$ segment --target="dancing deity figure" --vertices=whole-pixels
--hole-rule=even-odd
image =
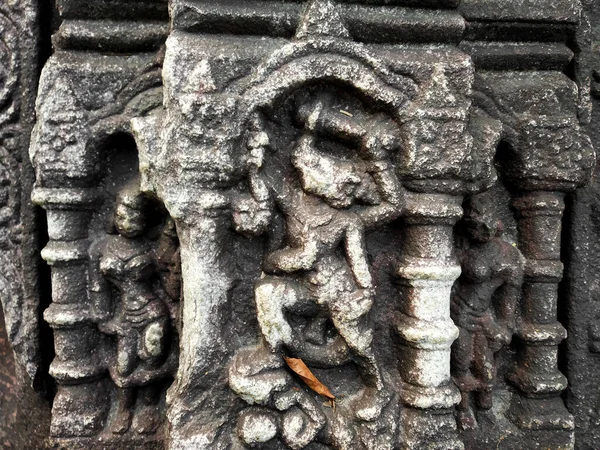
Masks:
[[[321,366],[334,366],[352,360],[356,363],[366,388],[356,404],[355,412],[358,419],[368,421],[375,420],[389,400],[384,388],[384,381],[372,348],[373,334],[367,319],[375,294],[366,251],[365,234],[368,229],[393,221],[401,214],[404,204],[402,189],[390,160],[399,145],[395,123],[386,116],[357,112],[352,115],[340,113],[339,108],[328,106],[326,101],[306,102],[298,107],[297,119],[303,126],[302,134],[293,146],[289,160],[263,169],[264,156],[269,146],[269,137],[258,119],[255,123],[248,144],[251,153],[249,183],[252,196],[240,199],[234,211],[234,224],[240,233],[259,235],[271,224],[273,203],[284,218],[285,230],[278,247],[267,253],[263,269],[265,274],[254,287],[259,325],[266,345],[271,354],[280,354],[284,349],[294,356]],[[320,145],[319,137],[330,138],[347,145],[347,156],[333,155]],[[286,313],[309,317],[313,320],[306,328],[295,327],[287,321]],[[332,345],[325,345],[325,327],[329,320],[339,335]]]

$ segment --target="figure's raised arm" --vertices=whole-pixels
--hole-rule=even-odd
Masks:
[[[369,228],[392,221],[399,217],[405,207],[405,201],[404,190],[395,172],[393,165],[387,161],[374,161],[369,163],[368,171],[374,179],[381,200],[378,205],[360,207],[357,211],[363,222],[365,228]]]
[[[248,136],[246,145],[249,151],[246,163],[247,167],[247,177],[249,193],[243,193],[235,194],[232,199],[232,207],[234,227],[237,232],[249,236],[259,236],[267,230],[272,218],[272,204],[268,187],[261,174],[265,150],[269,144],[269,136],[262,130],[261,121],[257,118],[253,122]]]

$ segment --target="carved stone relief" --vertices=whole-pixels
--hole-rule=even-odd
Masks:
[[[461,392],[461,401],[458,407],[458,422],[463,429],[474,429],[478,425],[473,409],[490,410],[493,406],[493,396],[498,372],[497,353],[510,344],[516,327],[516,311],[522,288],[524,259],[517,248],[502,239],[503,225],[495,213],[491,197],[484,194],[477,194],[469,199],[464,212],[464,221],[469,243],[460,258],[462,272],[452,296],[451,315],[460,330],[453,349],[453,377]]]
[[[57,0],[54,20],[34,19],[34,7],[16,0],[0,11],[0,168],[0,257],[7,267],[0,278],[9,334],[19,363],[50,402],[52,410],[46,444],[52,448],[283,449],[393,450],[397,449],[592,448],[600,425],[596,375],[600,345],[600,310],[595,303],[595,156],[592,143],[597,141],[598,9],[592,2],[570,0],[534,1],[448,0],[169,1]],[[28,20],[38,20],[54,47],[39,76],[37,98],[19,76],[23,52],[18,29]],[[21,111],[13,93],[25,88],[24,109],[36,97],[36,117],[29,144],[14,124]],[[47,301],[43,301],[44,266],[29,274],[26,263],[35,263],[35,238],[46,241],[40,255],[49,266]],[[15,151],[28,148],[36,182],[16,173],[25,165]],[[44,209],[46,220],[20,219],[35,212],[34,204]],[[28,230],[30,240],[19,241],[20,226]],[[53,353],[39,341],[51,336]],[[23,132],[34,121],[25,114]]]

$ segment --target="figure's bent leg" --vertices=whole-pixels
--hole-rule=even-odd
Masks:
[[[475,390],[478,383],[472,373],[471,368],[473,361],[474,354],[473,341],[473,333],[463,328],[459,328],[459,335],[452,345],[451,360],[452,358],[452,374],[455,382],[461,391],[469,392]]]
[[[461,393],[461,401],[457,407],[458,411],[458,422],[460,427],[464,430],[470,430],[477,428],[477,423],[471,405],[471,392],[477,390],[478,382],[471,372],[471,366],[473,362],[473,340],[474,338],[473,333],[463,328],[459,328],[459,336],[452,346],[452,352],[451,356],[452,360],[453,378]]]
[[[478,333],[475,341],[476,345],[475,372],[480,384],[477,397],[477,403],[479,407],[486,410],[491,409],[493,404],[492,395],[494,383],[496,375],[496,367],[493,349],[491,347],[487,337],[482,333]]]
[[[356,298],[356,295],[348,296],[331,308],[332,320],[339,333],[346,342],[353,356],[366,387],[365,391],[356,404],[356,415],[360,420],[371,421],[376,420],[380,415],[383,409],[391,399],[384,388],[383,378],[372,348],[373,334],[367,322],[367,318],[372,302],[369,294],[364,293],[364,298]],[[358,304],[360,310],[356,309]]]
[[[291,349],[295,349],[302,346],[302,340],[294,330],[285,317],[285,312],[302,300],[302,291],[297,282],[273,277],[268,277],[259,281],[255,288],[255,298],[257,310],[257,316],[261,332],[264,339],[272,351],[275,352],[285,345]]]
[[[287,345],[290,349],[301,346],[302,340],[293,329],[285,317],[286,311],[291,308],[302,300],[302,290],[295,281],[276,277],[266,277],[258,282],[255,287],[255,297],[259,326],[263,339],[263,343],[257,347],[250,347],[240,350],[233,359],[229,369],[229,384],[232,390],[242,397],[247,403],[264,405],[268,403],[274,393],[286,389],[290,381],[289,373],[283,367],[285,363],[280,353],[283,347]]]
[[[266,257],[265,268],[276,273],[279,272],[291,273],[301,270],[309,270],[313,268],[317,258],[318,250],[316,241],[314,239],[309,241],[301,247],[291,247],[275,251]]]
[[[373,334],[372,330],[368,323],[368,315],[373,302],[371,291],[360,289],[349,295],[341,295],[335,300],[335,304],[329,305],[332,321],[335,327],[347,344],[361,370],[361,374],[368,386],[378,389],[383,389],[383,383],[372,348]]]
[[[364,231],[362,227],[352,226],[347,229],[345,244],[347,257],[353,275],[359,287],[367,289],[372,287],[372,278],[370,273],[364,236]]]

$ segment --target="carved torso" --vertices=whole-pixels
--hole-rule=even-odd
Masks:
[[[494,292],[502,285],[520,286],[522,279],[522,257],[518,249],[500,238],[495,238],[488,242],[475,244],[460,256],[462,273],[456,295],[456,301],[460,301],[476,315],[480,315],[489,310],[492,306]]]

